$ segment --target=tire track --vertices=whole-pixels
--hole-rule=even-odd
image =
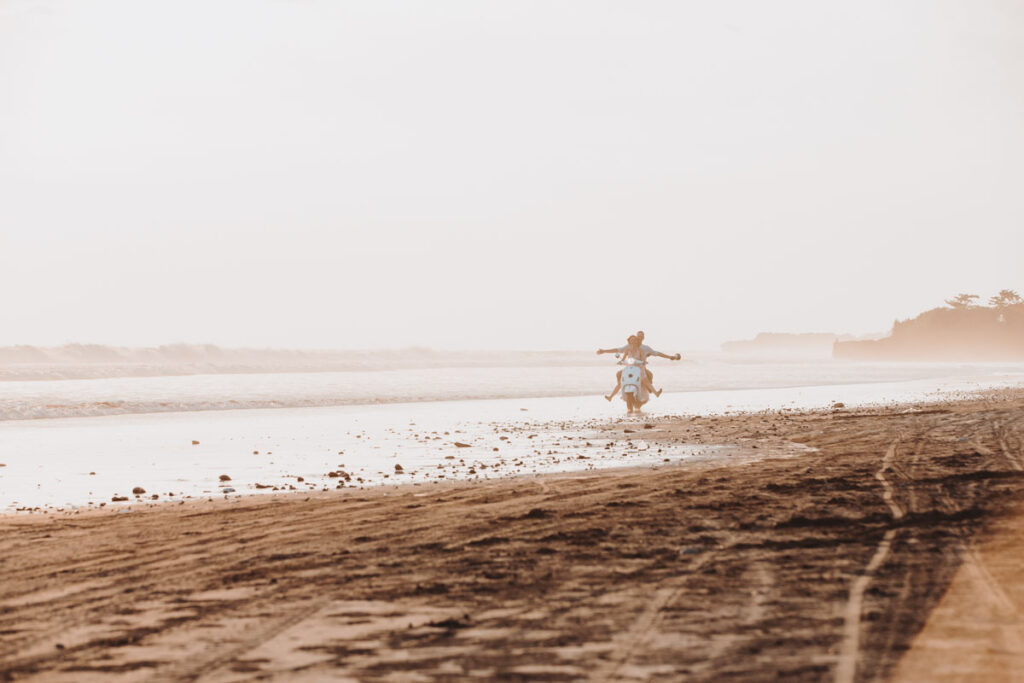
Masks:
[[[957,558],[957,576],[972,586],[974,599],[987,606],[991,613],[1000,615],[998,620],[1020,622],[1019,612],[1011,599],[989,569],[985,560],[981,555],[970,532],[970,525],[965,522],[958,522],[946,528],[956,537],[951,550]],[[955,421],[945,427],[966,428],[974,435],[958,438],[975,448],[976,455],[983,457],[980,469],[995,470],[1008,466],[1010,470],[1020,471],[1020,460],[1011,451],[1009,445],[1010,433],[1006,425],[1016,425],[1020,420],[1011,418],[1002,424],[992,414],[979,415],[981,425],[977,421],[965,424]],[[936,493],[936,502],[949,514],[954,514],[962,509],[965,503],[972,504],[986,493],[981,481],[968,482],[965,491],[957,493],[955,498],[948,487],[943,486]],[[1000,636],[1013,641],[1004,647],[1017,651],[1024,651],[1024,640],[1017,633],[1002,629]],[[991,435],[993,441],[998,442],[998,449],[987,448],[980,434]]]
[[[62,619],[48,629],[27,632],[23,635],[6,637],[0,650],[0,657],[10,664],[27,665],[33,660],[17,658],[18,652],[41,640],[53,640],[70,629],[98,623],[116,616],[124,607],[125,587],[133,589],[132,595],[138,595],[146,586],[157,585],[171,586],[187,593],[203,590],[206,585],[219,580],[232,571],[239,571],[230,560],[236,556],[238,540],[264,527],[257,517],[205,535],[202,539],[179,547],[185,555],[167,556],[166,548],[159,543],[153,543],[139,549],[129,557],[118,560],[106,549],[87,564],[71,565],[77,569],[101,569],[100,578],[103,583],[59,599]],[[281,539],[294,535],[291,544],[296,545],[298,540],[310,541],[318,527],[310,522],[317,519],[316,511],[297,515],[288,523],[280,526],[272,537],[262,537],[252,544],[247,544],[246,552],[271,554],[280,547]],[[28,605],[8,612],[0,622],[5,627],[38,621],[54,609],[53,600]],[[353,536],[389,518],[371,517],[351,530],[349,536]],[[32,575],[47,575],[55,565],[51,562],[34,565]],[[205,549],[204,560],[198,572],[191,552]],[[193,569],[185,586],[173,580],[182,578],[182,568],[190,565]],[[261,590],[262,595],[279,593],[282,587]],[[80,580],[92,579],[93,575],[87,572]],[[63,568],[68,567],[59,561],[55,564]]]
[[[657,627],[662,618],[663,610],[670,605],[682,593],[692,574],[708,563],[716,553],[707,553],[690,567],[691,574],[681,577],[675,577],[669,582],[675,585],[664,586],[656,590],[644,609],[619,640],[622,644],[603,665],[591,672],[589,679],[597,681],[607,681],[620,680],[619,673],[639,649],[641,644]]]
[[[861,576],[857,577],[850,589],[850,596],[845,606],[843,615],[844,621],[842,641],[834,678],[835,683],[854,683],[860,647],[861,621],[864,594],[876,571],[887,559],[893,542],[898,532],[897,528],[890,528],[885,533]],[[893,488],[884,473],[891,468],[900,439],[896,438],[890,446],[883,457],[881,466],[874,476],[881,482],[883,489],[883,498],[889,508],[894,522],[904,518],[904,510],[894,501]]]
[[[188,663],[177,669],[170,669],[150,678],[149,681],[197,681],[202,677],[213,673],[245,653],[258,647],[290,628],[330,608],[321,601],[310,598],[311,605],[301,607],[292,611],[261,626],[254,635],[248,637],[239,643],[217,648],[211,653],[205,656],[193,657]]]
[[[992,426],[1002,453],[1010,466],[1017,471],[1024,471],[1024,466],[1016,455],[1012,454],[1007,442],[1007,433],[1004,425],[1001,425],[998,421],[993,420]]]

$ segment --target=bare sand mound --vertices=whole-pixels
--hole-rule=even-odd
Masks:
[[[1024,540],[1024,506],[1018,506],[1014,514],[996,519],[981,536],[957,548],[962,554],[962,564],[945,595],[929,617],[924,628],[913,641],[911,648],[895,670],[893,680],[910,683],[918,681],[974,681],[987,683],[1019,681],[1024,673],[1024,568],[1021,563]]]

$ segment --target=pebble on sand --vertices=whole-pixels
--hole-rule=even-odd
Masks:
[[[201,443],[197,440],[193,440],[191,441],[192,445],[198,445]]]
[[[455,443],[454,441],[454,445],[459,448],[466,448],[471,447],[471,445],[463,442],[456,441]]]
[[[128,497],[124,496],[120,496],[114,495],[111,500],[113,502],[122,502],[127,501],[130,499]]]
[[[219,474],[219,481],[231,481],[231,477],[230,476],[225,474],[221,474],[220,476]]]
[[[404,471],[404,468],[399,464],[395,464],[394,469],[396,473],[400,473]]]
[[[143,487],[137,486],[132,489],[132,493],[136,495],[141,495],[146,493],[145,489]]]

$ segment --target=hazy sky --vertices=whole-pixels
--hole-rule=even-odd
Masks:
[[[666,350],[708,347],[763,331],[877,332],[962,290],[988,295],[1003,287],[1024,290],[1024,7],[1019,0],[660,2],[444,2],[0,0],[0,344],[211,342],[226,345],[304,347],[588,348],[615,343],[640,326]]]

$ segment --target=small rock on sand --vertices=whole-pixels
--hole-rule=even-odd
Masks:
[[[132,493],[135,495],[141,495],[146,493],[145,489],[143,487],[137,486],[132,489]]]
[[[225,474],[221,474],[220,476],[219,474],[219,481],[231,481],[231,477],[230,476]]]
[[[124,496],[120,496],[114,495],[111,500],[113,502],[122,502],[127,501],[130,499],[128,497]]]
[[[191,441],[192,445],[198,445],[201,443],[197,440],[193,440]]]
[[[459,448],[466,448],[471,447],[471,445],[466,443],[456,441],[455,443],[454,441],[454,445]]]
[[[404,471],[404,468],[399,464],[395,464],[394,469],[395,473],[400,473]]]

